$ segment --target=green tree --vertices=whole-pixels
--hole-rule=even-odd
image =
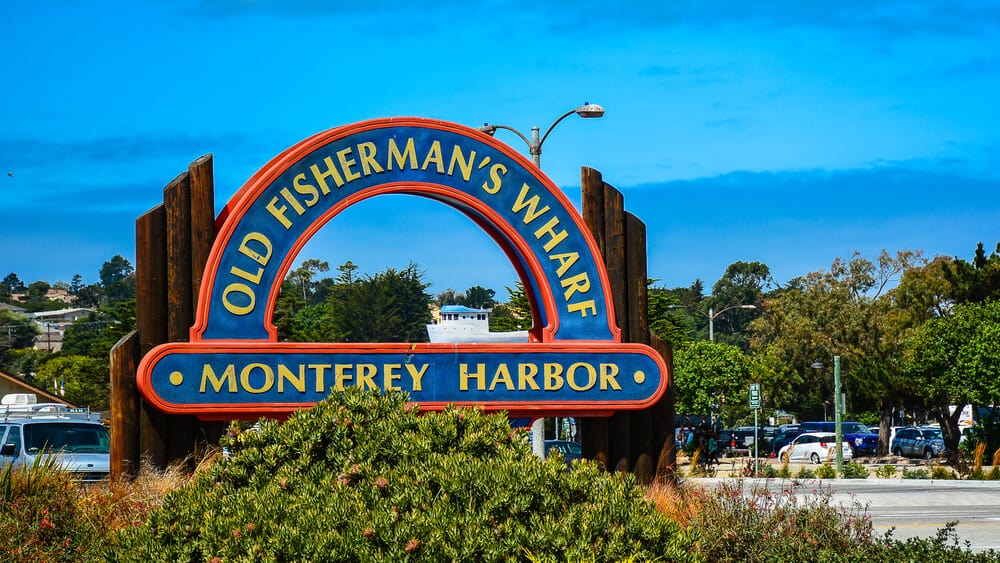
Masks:
[[[107,365],[111,348],[124,336],[136,328],[135,300],[129,300],[119,302],[110,307],[105,307],[91,313],[86,317],[78,320],[67,327],[64,333],[62,352],[68,355],[79,355],[101,360]]]
[[[735,346],[698,340],[674,351],[674,372],[677,402],[677,412],[692,414],[708,414],[716,410],[728,425],[733,423],[748,412],[747,402],[748,386],[753,380],[751,359]]]
[[[63,355],[52,359],[41,365],[37,373],[37,378],[44,388],[56,389],[69,403],[88,406],[94,410],[105,410],[109,407],[110,383],[108,363],[100,359],[75,355]]]
[[[945,264],[944,271],[945,277],[952,285],[952,296],[957,303],[981,302],[990,299],[1000,299],[1000,242],[997,243],[996,250],[987,256],[985,252],[983,242],[978,242],[972,263],[956,258],[949,263]]]
[[[293,270],[286,276],[286,280],[293,282],[301,292],[302,300],[307,303],[312,304],[318,303],[312,298],[316,292],[316,282],[313,281],[317,274],[330,271],[328,262],[315,259],[307,259],[302,262],[298,269]]]
[[[0,295],[7,296],[17,293],[21,293],[25,291],[25,286],[16,273],[11,272],[0,281]]]
[[[136,292],[134,268],[128,260],[119,255],[115,255],[109,261],[105,262],[100,270],[100,277],[104,298],[111,304],[135,298]]]
[[[533,323],[532,310],[522,282],[517,281],[514,288],[506,286],[509,297],[507,303],[496,303],[489,318],[489,329],[494,332],[505,332],[531,329]]]
[[[452,305],[456,305],[460,302],[462,295],[449,288],[438,294],[435,299],[435,303],[439,306]]]
[[[717,341],[737,345],[745,352],[749,351],[750,332],[749,327],[751,321],[759,315],[759,311],[739,307],[746,305],[755,305],[765,292],[774,289],[776,285],[766,264],[759,262],[749,262],[737,261],[728,266],[722,277],[714,284],[711,296],[708,300],[713,312],[717,315],[714,321],[714,337]],[[727,308],[731,308],[723,314],[717,314]]]
[[[69,285],[69,292],[73,295],[77,295],[86,285],[83,281],[83,277],[79,274],[75,274],[72,279]]]
[[[922,325],[906,344],[904,365],[906,373],[927,408],[941,425],[947,449],[954,455],[957,451],[959,436],[958,421],[961,409],[966,404],[981,405],[1000,404],[1000,301],[987,301],[982,303],[969,303],[955,306],[951,315],[935,318]]]
[[[471,308],[482,309],[492,309],[495,304],[495,291],[477,285],[467,289],[464,293],[460,304],[464,305]]]
[[[426,325],[431,321],[431,315],[429,307],[431,296],[425,292],[429,284],[423,281],[423,272],[413,263],[401,271],[390,268],[379,274],[366,276],[347,283],[337,283],[328,301],[332,307],[332,325],[337,335],[345,342],[427,342]]]
[[[812,364],[817,361],[830,365],[835,354],[841,356],[843,385],[849,398],[848,405],[854,413],[877,410],[884,426],[889,427],[893,407],[910,396],[910,388],[906,383],[899,360],[906,333],[905,318],[896,314],[894,300],[888,289],[903,273],[920,261],[919,254],[903,251],[893,256],[884,251],[873,261],[856,254],[848,261],[836,259],[828,271],[815,272],[794,280],[786,287],[770,293],[760,304],[765,313],[752,323],[752,350],[760,355],[767,374],[775,378],[771,386],[786,385],[788,389],[772,396],[777,401],[788,401],[773,406],[795,411],[803,417],[816,418],[822,415],[825,403],[832,404],[832,377],[829,370],[812,369]]]
[[[39,333],[37,325],[25,316],[14,313],[6,309],[0,309],[0,361],[11,350],[33,347],[35,338]]]

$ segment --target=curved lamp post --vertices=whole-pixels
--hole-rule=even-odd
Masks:
[[[707,313],[698,309],[695,309],[686,305],[668,305],[668,309],[687,309],[696,311],[705,316],[709,322],[709,340],[714,342],[714,319],[726,312],[733,309],[747,309],[751,310],[756,309],[756,305],[747,304],[742,305],[736,305],[728,307],[716,312],[710,307]]]
[[[543,144],[556,125],[569,116],[575,114],[585,118],[600,118],[606,113],[602,106],[585,102],[583,105],[568,111],[559,117],[540,136],[540,129],[537,125],[531,128],[531,138],[526,136],[515,128],[506,125],[485,123],[478,129],[492,137],[498,128],[508,130],[519,136],[529,146],[529,152],[536,167],[540,167],[540,157]]]

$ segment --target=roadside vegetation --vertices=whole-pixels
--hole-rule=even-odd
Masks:
[[[836,506],[822,490],[802,501],[788,492],[773,493],[740,480],[712,489],[699,486],[697,478],[643,488],[632,476],[603,472],[590,460],[567,465],[556,456],[543,461],[533,456],[522,432],[510,428],[505,417],[467,408],[420,414],[401,393],[382,394],[350,390],[294,415],[284,423],[264,421],[258,431],[233,431],[225,442],[229,456],[214,454],[200,461],[192,474],[179,468],[142,474],[130,482],[81,487],[50,466],[0,473],[0,557],[4,560],[61,561],[535,561],[867,561],[892,560],[932,562],[995,561],[1000,554],[972,552],[960,546],[952,528],[932,539],[899,541],[875,536],[863,506]]]

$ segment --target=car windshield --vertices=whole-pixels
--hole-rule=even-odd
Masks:
[[[36,453],[45,450],[59,450],[72,453],[110,453],[110,438],[108,430],[101,425],[69,422],[55,422],[52,423],[25,424],[23,430],[25,442],[24,446],[27,452]]]
[[[847,433],[870,433],[867,427],[859,423],[843,423],[842,428],[842,432]]]
[[[923,436],[927,439],[942,439],[942,433],[940,429],[922,429]]]

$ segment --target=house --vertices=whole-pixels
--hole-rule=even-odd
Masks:
[[[0,371],[0,396],[12,394],[32,394],[36,395],[38,402],[48,402],[65,404],[70,407],[76,406],[65,401],[63,397],[57,395],[35,386],[20,378]]]
[[[52,352],[57,352],[61,350],[64,332],[67,326],[82,318],[87,318],[93,309],[81,308],[69,308],[52,311],[41,311],[27,314],[34,321],[41,331],[35,340],[34,349],[45,350]]]

